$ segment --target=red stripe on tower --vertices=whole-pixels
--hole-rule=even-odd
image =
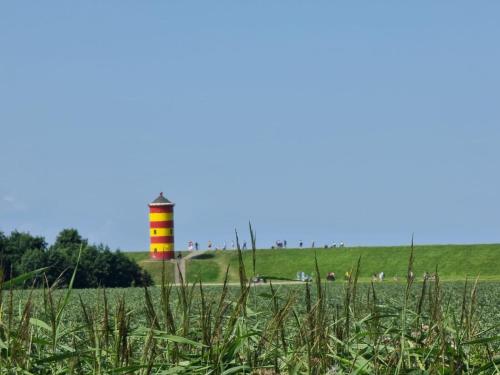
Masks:
[[[150,222],[150,228],[173,228],[173,221],[171,220],[167,221],[154,221]]]
[[[172,244],[173,242],[174,237],[172,236],[151,236],[150,239],[150,243],[155,244]]]
[[[173,211],[173,206],[150,206],[150,213],[172,213]]]

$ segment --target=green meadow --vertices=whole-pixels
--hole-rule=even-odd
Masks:
[[[346,271],[350,271],[361,258],[359,281],[369,281],[374,273],[384,272],[386,282],[404,279],[406,275],[410,253],[410,246],[396,246],[394,247],[361,247],[302,249],[256,250],[256,273],[272,279],[295,279],[297,272],[302,271],[308,274],[314,274],[315,257],[317,257],[320,272],[323,279],[328,272],[335,272],[338,278],[343,278]],[[443,281],[458,281],[479,276],[480,280],[500,281],[500,244],[476,244],[472,245],[423,245],[414,247],[414,274],[419,280],[425,272],[432,273],[437,271]],[[227,267],[229,264],[229,280],[234,282],[238,280],[238,257],[236,251],[207,251],[186,261],[186,273],[189,281],[222,282]],[[158,283],[161,279],[162,266],[160,262],[149,261],[147,252],[127,252],[128,256],[134,259],[144,268],[152,274],[154,280]],[[247,269],[252,269],[252,250],[242,251],[244,263]],[[168,274],[174,268],[169,262],[166,266]]]

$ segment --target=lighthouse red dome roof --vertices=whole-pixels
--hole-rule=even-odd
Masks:
[[[150,205],[173,205],[173,203],[164,197],[162,192],[161,191],[159,195],[152,203],[151,201]]]

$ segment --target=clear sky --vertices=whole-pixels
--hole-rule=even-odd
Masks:
[[[500,242],[500,1],[337,2],[244,1],[139,1],[27,2],[11,1],[0,4],[0,230],[9,233],[13,228],[45,236],[50,243],[62,228],[75,227],[88,239],[126,250],[148,249],[147,205],[161,191],[176,204],[176,247],[186,248],[188,240],[230,244],[236,227],[248,239],[247,220],[251,220],[257,231],[257,245],[268,246],[277,239],[286,239],[290,245],[343,241],[347,244],[408,244],[414,231],[416,243],[469,243]]]

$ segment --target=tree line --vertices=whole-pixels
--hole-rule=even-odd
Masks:
[[[44,237],[31,235],[30,233],[14,231],[7,235],[0,231],[0,275],[2,279],[7,280],[16,276],[42,268],[47,267],[43,275],[32,282],[38,285],[47,282],[49,286],[57,282],[61,286],[68,285],[77,264],[79,253],[80,257],[73,287],[79,288],[147,286],[152,284],[152,277],[134,261],[118,250],[112,252],[108,246],[101,244],[89,244],[87,239],[83,238],[75,228],[61,230],[53,244],[49,246]]]

